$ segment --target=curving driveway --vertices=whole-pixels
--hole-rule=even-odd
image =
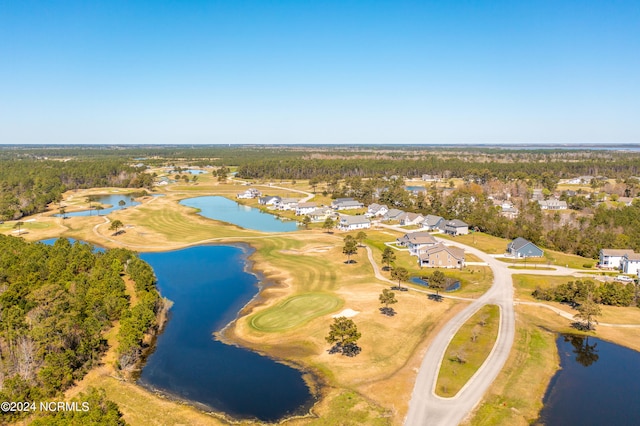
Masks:
[[[447,244],[460,247],[480,258],[489,265],[494,275],[494,284],[484,295],[473,302],[457,315],[443,327],[427,350],[418,374],[405,421],[408,426],[427,425],[431,426],[444,425],[448,426],[460,423],[482,399],[486,391],[501,370],[508,357],[514,340],[515,330],[515,319],[512,280],[513,270],[508,269],[508,265],[493,258],[480,250],[455,242],[447,241]],[[460,327],[481,307],[486,304],[494,304],[499,306],[501,313],[499,330],[496,343],[487,360],[455,397],[443,399],[434,393],[441,362],[450,341]]]

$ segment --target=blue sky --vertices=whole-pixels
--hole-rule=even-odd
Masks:
[[[640,1],[495,0],[489,1],[240,1],[0,1],[0,143],[460,143],[640,143]]]

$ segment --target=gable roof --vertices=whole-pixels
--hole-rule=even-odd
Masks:
[[[436,244],[436,240],[429,232],[423,231],[418,232],[406,233],[403,237],[397,239],[398,242],[416,244]]]
[[[629,249],[601,249],[601,254],[604,256],[623,256],[629,254],[633,254],[635,250]]]
[[[340,218],[340,222],[341,224],[352,225],[366,223],[370,223],[369,219],[362,215],[353,216],[351,215],[341,215]]]
[[[449,221],[446,223],[446,226],[457,227],[455,228],[462,227],[468,227],[468,224],[458,219],[454,219]]]
[[[439,222],[444,220],[444,218],[440,216],[432,215],[427,215],[424,220],[423,223],[424,223],[428,226],[436,226]]]
[[[464,260],[464,250],[460,248],[451,246],[447,246],[442,243],[438,243],[436,246],[430,247],[420,254],[419,256],[421,259],[426,258],[433,254],[443,251],[445,251],[453,257],[457,259]]]

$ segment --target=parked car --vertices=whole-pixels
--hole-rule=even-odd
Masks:
[[[617,275],[615,279],[616,281],[627,282],[632,282],[633,280],[633,278],[623,275]]]

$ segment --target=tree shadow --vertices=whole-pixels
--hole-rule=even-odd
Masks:
[[[333,354],[340,353],[344,356],[353,357],[357,356],[361,352],[361,348],[357,344],[353,343],[348,343],[343,345],[339,343],[337,343],[327,351],[329,354]]]
[[[428,297],[431,300],[438,302],[442,302],[444,297],[438,294],[429,294]]]
[[[396,315],[396,314],[395,310],[391,307],[381,307],[379,309],[381,313],[389,317],[392,317]]]
[[[591,326],[589,326],[585,323],[577,321],[571,323],[571,327],[572,327],[580,331],[591,331],[595,330],[595,328],[594,324],[591,324]]]
[[[391,289],[391,290],[405,292],[409,290],[407,287],[392,286]]]
[[[350,260],[348,260],[343,263],[347,264],[353,264],[357,263],[357,261],[352,259]]]

